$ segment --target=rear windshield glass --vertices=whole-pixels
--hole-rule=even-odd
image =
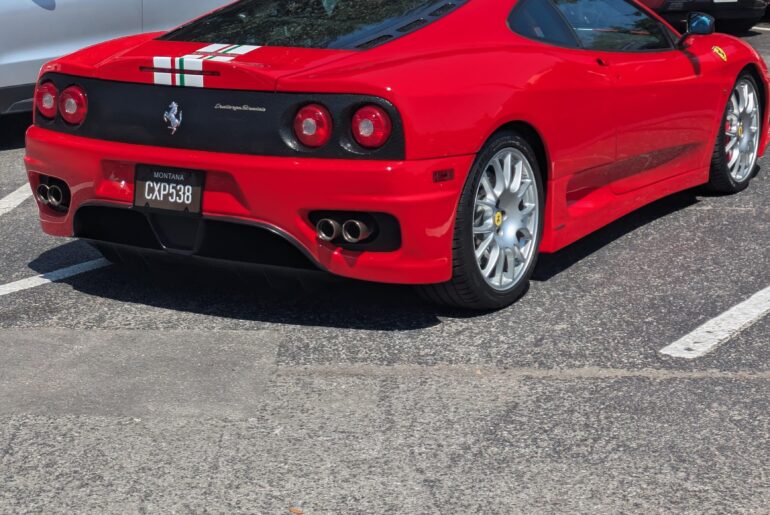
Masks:
[[[368,48],[417,29],[446,14],[467,1],[425,0],[242,0],[190,23],[162,37],[166,40],[247,45],[316,48]]]

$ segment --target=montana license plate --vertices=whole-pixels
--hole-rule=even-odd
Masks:
[[[199,214],[201,210],[204,175],[203,171],[172,168],[148,165],[137,165],[135,173],[135,187],[134,206],[141,208],[157,209],[194,214]]]

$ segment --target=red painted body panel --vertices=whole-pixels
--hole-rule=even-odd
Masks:
[[[516,0],[473,0],[446,17],[411,34],[367,51],[261,48],[228,63],[207,63],[221,75],[207,79],[206,88],[313,93],[348,93],[376,95],[392,102],[403,116],[407,159],[398,162],[333,160],[232,155],[143,147],[85,139],[34,128],[29,131],[27,165],[33,185],[38,172],[65,179],[74,189],[74,206],[95,200],[126,204],[131,198],[130,186],[120,189],[111,174],[132,184],[131,162],[206,169],[212,179],[204,196],[204,214],[257,221],[275,226],[305,248],[322,266],[339,275],[384,282],[427,283],[449,280],[451,272],[451,235],[457,200],[475,156],[493,133],[510,123],[524,124],[542,139],[547,187],[547,203],[542,252],[553,252],[653,200],[706,182],[711,153],[728,95],[740,71],[749,66],[756,70],[767,97],[767,68],[757,52],[736,38],[720,34],[690,38],[684,50],[637,53],[609,53],[563,48],[529,40],[512,33],[505,22]],[[81,51],[47,65],[43,70],[125,82],[152,83],[153,75],[139,68],[151,66],[155,56],[181,57],[200,49],[202,44],[158,41],[157,34],[125,38]],[[348,253],[318,242],[304,215],[311,209],[378,210],[396,215],[404,232],[403,249],[392,253]],[[40,207],[44,231],[60,236],[72,235],[71,216],[59,218]],[[299,190],[289,198],[275,177],[289,173]],[[450,167],[456,171],[453,182],[432,183],[432,172]],[[729,57],[725,63],[711,49],[719,45]],[[767,115],[760,148],[767,144]]]
[[[253,222],[275,227],[309,252],[320,266],[334,273],[354,278],[393,283],[426,283],[446,281],[451,277],[451,241],[455,207],[461,184],[457,182],[433,183],[433,172],[448,169],[468,169],[474,156],[403,162],[254,157],[113,143],[67,135],[33,127],[28,130],[26,165],[33,188],[37,187],[39,173],[66,180],[72,191],[71,209],[65,217],[41,205],[41,224],[47,233],[58,236],[72,236],[74,212],[84,204],[95,203],[129,207],[132,203],[135,164],[144,163],[204,170],[207,182],[203,203],[204,216]],[[308,212],[321,209],[389,212],[401,221],[403,246],[399,251],[385,253],[342,251],[327,243],[320,242],[307,217]]]

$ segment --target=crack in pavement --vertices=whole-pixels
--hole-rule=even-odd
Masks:
[[[372,378],[380,377],[427,376],[460,376],[480,378],[538,379],[553,380],[578,380],[638,378],[658,381],[675,380],[708,380],[712,379],[746,381],[770,381],[770,370],[761,372],[706,370],[688,371],[660,369],[641,369],[637,370],[594,367],[555,369],[521,368],[505,368],[482,366],[450,365],[397,365],[387,366],[365,365],[336,366],[321,365],[319,366],[279,366],[275,372],[275,376],[315,375],[320,376],[344,376],[351,377],[364,376]]]

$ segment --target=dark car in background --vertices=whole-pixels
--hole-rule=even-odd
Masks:
[[[689,12],[697,11],[711,14],[717,21],[717,27],[719,31],[741,33],[750,30],[764,15],[768,4],[767,0],[640,0],[654,10],[679,29],[683,28],[685,20]]]

